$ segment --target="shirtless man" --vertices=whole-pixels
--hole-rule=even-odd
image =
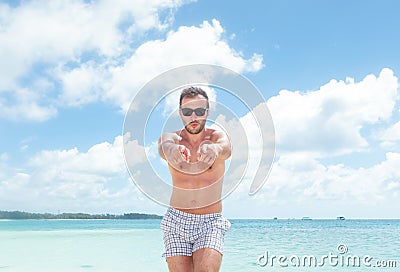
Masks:
[[[173,190],[170,202],[170,206],[161,223],[166,251],[164,255],[168,264],[169,271],[219,271],[222,259],[224,235],[230,226],[230,222],[221,215],[222,209],[221,195],[223,178],[225,170],[225,160],[231,156],[231,145],[228,137],[224,132],[211,129],[205,127],[206,121],[209,114],[209,103],[207,94],[199,87],[190,87],[182,91],[180,99],[180,106],[179,113],[184,125],[184,129],[171,133],[164,133],[159,140],[159,153],[162,158],[167,160],[173,183]]]

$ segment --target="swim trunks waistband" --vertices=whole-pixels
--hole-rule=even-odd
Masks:
[[[167,213],[171,213],[177,215],[181,217],[193,219],[201,219],[201,220],[214,218],[222,216],[222,214],[221,212],[205,214],[197,214],[189,213],[176,209],[172,207],[169,207]]]

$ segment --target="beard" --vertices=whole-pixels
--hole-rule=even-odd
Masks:
[[[197,134],[199,133],[204,129],[206,121],[205,120],[201,120],[199,121],[194,121],[187,124],[185,126],[186,131],[191,134]],[[197,126],[193,128],[191,125],[194,123],[198,124],[197,125]]]

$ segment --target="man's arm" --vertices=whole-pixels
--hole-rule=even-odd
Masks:
[[[207,163],[213,163],[216,159],[227,160],[231,155],[231,143],[228,136],[222,131],[215,131],[211,134],[210,141],[205,143],[201,145],[197,155],[199,160]]]
[[[228,159],[231,155],[232,148],[230,140],[226,133],[222,131],[214,131],[211,136],[211,140],[216,148],[218,152],[217,157],[220,159],[224,160]]]

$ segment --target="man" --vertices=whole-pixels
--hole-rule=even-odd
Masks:
[[[209,103],[207,93],[198,87],[191,87],[183,90],[180,97],[180,106],[179,113],[184,125],[183,129],[170,133],[165,133],[160,137],[158,147],[160,156],[167,161],[172,178],[173,190],[170,201],[170,206],[161,223],[161,227],[164,233],[165,255],[170,271],[219,271],[222,259],[224,234],[230,228],[230,222],[221,215],[222,207],[221,197],[223,177],[225,172],[225,160],[231,156],[231,145],[228,137],[224,132],[204,127],[209,113]]]

